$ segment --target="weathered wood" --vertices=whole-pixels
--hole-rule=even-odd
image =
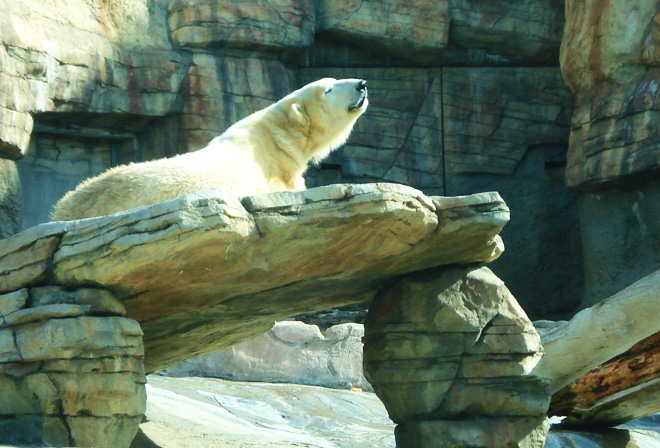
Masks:
[[[542,335],[543,345],[545,349],[544,363],[551,377],[551,392],[554,394],[594,368],[623,353],[642,340],[660,331],[660,270],[645,277],[622,291],[590,308],[583,310],[567,323],[553,329]]]
[[[612,426],[653,414],[660,411],[660,333],[656,333],[635,345],[631,349],[587,373],[552,396],[549,414],[567,416],[562,424],[568,426]]]

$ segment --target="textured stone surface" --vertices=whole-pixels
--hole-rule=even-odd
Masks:
[[[347,389],[353,387],[369,390],[371,386],[362,375],[362,337],[364,333],[363,325],[350,323],[332,326],[322,334],[317,326],[295,321],[277,322],[271,332],[229,348],[190,359],[169,368],[164,373],[170,376],[191,376],[214,377],[245,381],[278,382],[315,385],[327,387]]]
[[[600,83],[590,89],[581,90],[577,93],[568,156],[566,181],[569,186],[584,189],[598,187],[602,184],[620,181],[649,172],[651,177],[660,168],[660,152],[657,148],[660,143],[660,132],[658,126],[660,94],[658,87],[660,80],[660,70],[650,67],[644,74],[627,82],[617,83]]]
[[[511,2],[504,0],[486,1],[450,0],[451,27],[449,36],[450,44],[472,50],[485,50],[486,60],[492,64],[499,60],[527,65],[531,63],[542,65],[555,65],[558,58],[564,20],[564,2],[557,0],[535,0],[523,2]]]
[[[412,188],[390,184],[328,186],[295,193],[282,193],[244,198],[243,205],[216,189],[128,213],[70,224],[55,258],[54,276],[60,284],[69,287],[93,284],[109,288],[123,301],[128,316],[140,321],[145,332],[148,370],[164,368],[188,357],[232,345],[268,331],[275,320],[298,314],[366,300],[371,297],[384,279],[436,265],[493,260],[501,253],[501,242],[496,235],[508,219],[508,210],[497,194],[489,193],[457,198],[427,197]],[[268,272],[256,283],[255,276]]]
[[[11,86],[0,95],[0,149],[6,157],[19,158],[25,153],[34,124],[33,114],[52,112],[159,116],[171,112],[176,106],[179,86],[187,69],[187,56],[170,51],[164,20],[164,10],[144,0],[133,2],[114,2],[98,7],[82,0],[60,5],[25,0],[17,2],[3,2],[5,14],[0,19],[0,40],[5,44],[0,50],[0,83]],[[115,125],[131,128],[129,121],[115,120]],[[85,126],[95,127],[93,121],[83,120]],[[143,52],[137,46],[150,49]]]
[[[584,253],[585,289],[581,307],[591,306],[629,286],[646,275],[660,269],[660,181],[651,178],[621,186],[614,185],[595,191],[582,192],[579,196],[579,212]]]
[[[446,421],[438,420],[406,423],[402,425],[398,425],[395,431],[397,447],[450,448],[478,447],[499,448],[540,448],[544,447],[546,436],[550,426],[543,417],[531,418],[510,418],[489,419],[485,421],[480,419],[455,421]]]
[[[429,2],[418,0],[403,2],[394,0],[380,1],[367,0],[349,1],[341,1],[321,0],[318,5],[318,15],[319,31],[329,32],[341,39],[349,39],[356,44],[380,47],[387,51],[412,60],[423,61],[442,51],[447,46],[450,18],[447,1]]]
[[[300,71],[299,84],[324,76],[356,76],[369,80],[371,105],[353,132],[341,156],[332,156],[331,161],[340,164],[342,178],[361,178],[400,182],[438,193],[453,194],[443,182],[445,177],[466,174],[485,174],[512,175],[530,146],[565,144],[568,140],[572,100],[570,92],[564,88],[560,72],[553,68],[447,68],[431,70],[415,69],[374,69],[312,69]]]
[[[8,237],[20,231],[21,225],[21,213],[22,209],[21,198],[21,183],[15,163],[14,161],[0,159],[0,239]]]
[[[602,81],[612,81],[618,83],[624,83],[635,79],[645,71],[644,65],[654,65],[657,61],[658,23],[655,19],[658,12],[658,5],[654,2],[639,0],[624,2],[610,2],[606,0],[566,0],[566,24],[562,41],[560,60],[566,83],[575,91],[589,90]]]
[[[125,313],[125,309],[121,302],[114,297],[109,291],[101,289],[89,288],[83,288],[72,290],[68,290],[58,286],[47,286],[43,287],[30,289],[30,303],[32,307],[59,304],[86,305],[90,307],[86,314],[95,315],[110,315],[123,316]]]
[[[636,1],[611,3],[603,0],[576,1],[570,0],[566,2],[567,20],[560,59],[564,78],[569,86],[576,94],[576,107],[573,119],[567,171],[568,186],[584,188],[651,170],[657,170],[660,165],[660,157],[657,149],[660,136],[657,124],[657,101],[660,76],[658,65],[660,26],[658,5],[654,2]]]
[[[95,308],[90,304],[79,305],[63,303],[53,303],[31,307],[28,291],[24,289],[12,294],[3,295],[2,299],[12,298],[13,305],[4,309],[18,309],[3,316],[4,327],[0,329],[0,407],[3,415],[0,421],[0,443],[28,446],[77,446],[128,447],[136,432],[146,408],[145,379],[142,359],[143,355],[142,333],[137,322],[119,317],[93,317],[85,315]],[[51,302],[85,296],[87,290],[64,292],[54,287]],[[42,293],[50,288],[36,288]]]
[[[322,1],[317,3],[318,32],[314,45],[305,52],[301,61],[304,66],[347,67],[370,67],[423,65],[500,66],[557,65],[564,18],[564,3],[556,0],[533,0],[524,2],[448,0],[434,2],[368,1]],[[387,57],[387,63],[383,65],[383,56]]]
[[[398,423],[397,436],[403,446],[439,446],[440,441],[453,447],[488,446],[542,447],[548,428],[545,418],[550,399],[549,380],[538,368],[543,352],[539,336],[525,314],[503,283],[488,268],[468,267],[437,270],[408,277],[381,291],[371,305],[365,326],[364,370],[366,376],[385,405],[393,421]]]
[[[529,148],[534,146],[566,143],[568,136],[570,114],[572,110],[572,98],[569,92],[563,88],[560,73],[553,69],[540,69],[520,68],[516,69],[490,68],[476,69],[448,68],[443,70],[444,126],[444,138],[447,175],[485,173],[512,175]]]
[[[179,147],[186,148],[190,151],[200,149],[234,123],[250,114],[270,105],[294,90],[292,71],[280,62],[276,60],[261,59],[253,57],[220,57],[209,54],[194,54],[190,68],[182,84],[181,90],[184,100],[183,113],[179,120]],[[246,76],[247,72],[256,76]]]
[[[59,243],[59,236],[45,236],[39,239],[39,232],[32,232],[37,234],[35,239],[27,239],[26,245],[22,246],[11,252],[1,250],[12,245],[13,242],[19,242],[17,238],[9,238],[0,250],[0,292],[4,292],[16,290],[23,287],[36,285],[45,281],[47,273],[51,266],[52,258]]]
[[[230,0],[175,0],[168,3],[169,23],[172,39],[175,45],[186,47],[214,47],[256,50],[272,49],[281,51],[308,46],[312,42],[314,34],[314,9],[312,0],[279,0],[275,1],[255,0],[237,2]]]

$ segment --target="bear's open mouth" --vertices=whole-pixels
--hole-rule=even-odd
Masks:
[[[360,93],[362,93],[360,98],[356,104],[349,106],[348,110],[351,111],[357,110],[361,108],[364,104],[364,103],[367,98],[367,94],[366,89],[365,90]]]

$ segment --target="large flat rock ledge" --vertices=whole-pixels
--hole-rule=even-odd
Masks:
[[[399,275],[441,265],[490,261],[500,255],[503,246],[497,234],[509,218],[509,209],[497,193],[484,193],[462,197],[428,197],[413,188],[395,184],[367,184],[359,185],[335,185],[298,192],[277,193],[244,198],[240,200],[217,188],[159,204],[105,217],[68,222],[50,223],[31,228],[0,243],[0,294],[27,287],[55,285],[72,289],[92,286],[110,291],[126,308],[126,316],[139,322],[144,332],[146,372],[160,370],[191,357],[242,342],[269,331],[276,321],[305,312],[321,310],[371,299],[384,282]]]
[[[503,249],[498,233],[509,218],[509,210],[496,192],[451,198],[426,196],[412,188],[394,184],[332,185],[296,193],[278,193],[238,199],[216,188],[160,204],[101,218],[43,224],[0,242],[0,408],[11,412],[0,420],[0,443],[39,445],[126,447],[135,434],[145,407],[144,373],[165,368],[191,357],[245,341],[270,330],[274,322],[295,315],[371,299],[383,285],[400,276],[436,266],[487,262],[499,256]]]

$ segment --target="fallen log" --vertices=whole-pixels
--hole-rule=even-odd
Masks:
[[[564,426],[613,426],[660,411],[660,271],[656,271],[606,300],[577,314],[572,320],[548,331],[541,335],[545,351],[543,367],[550,376],[553,396],[548,415],[565,415]]]
[[[552,329],[541,335],[545,352],[543,363],[551,378],[550,391],[554,394],[594,368],[625,352],[640,341],[660,331],[660,270],[647,276],[625,289],[592,307],[581,311],[568,322]]]
[[[656,333],[635,345],[631,349],[587,373],[553,395],[549,411],[550,415],[560,415],[566,417],[561,425],[574,427],[589,426],[613,426],[656,413],[660,411],[660,333]]]

